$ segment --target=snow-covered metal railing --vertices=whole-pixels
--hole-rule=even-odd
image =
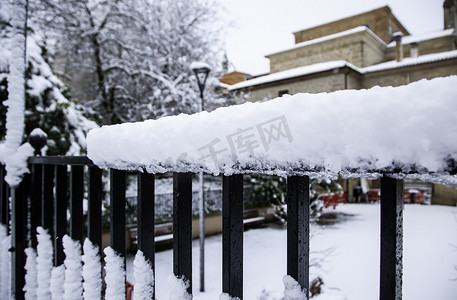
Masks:
[[[84,271],[95,260],[87,258],[94,248],[84,245],[83,272],[73,282],[77,287],[59,283],[58,278],[74,278],[80,269],[75,265],[82,240],[87,236],[98,249],[95,253],[100,254],[101,236],[102,167],[110,170],[110,248],[105,249],[107,268],[105,298],[125,293],[125,209],[126,171],[138,171],[138,246],[140,253],[134,268],[147,275],[135,284],[135,294],[153,298],[154,255],[154,173],[173,171],[173,274],[187,282],[186,291],[173,291],[175,299],[192,299],[192,174],[202,171],[223,175],[222,209],[223,219],[223,261],[221,298],[243,298],[243,175],[249,173],[273,174],[287,177],[287,274],[284,278],[285,299],[309,299],[309,181],[311,177],[362,176],[381,179],[381,196],[380,299],[402,299],[402,238],[403,178],[409,177],[452,184],[457,184],[457,116],[454,112],[457,102],[457,76],[421,82],[398,88],[378,88],[362,91],[346,91],[330,94],[289,96],[259,104],[247,104],[189,116],[184,115],[136,124],[126,124],[104,127],[91,131],[88,137],[88,157],[31,157],[28,161],[31,171],[16,189],[11,204],[11,218],[8,213],[9,199],[4,178],[4,170],[0,168],[0,222],[7,228],[11,222],[12,282],[15,299],[24,299],[24,289],[28,293],[34,289],[25,281],[35,276],[31,270],[25,271],[26,251],[34,261],[33,249],[37,249],[37,262],[52,260],[53,278],[46,289],[38,286],[37,292],[62,293],[61,287],[98,298],[102,290],[84,284],[94,281],[81,278],[91,275],[100,278],[96,272]],[[53,240],[53,259],[40,256],[40,240]],[[84,192],[88,192],[88,232],[83,231],[83,202]],[[70,217],[67,221],[67,200],[70,205]],[[42,238],[49,233],[53,239]],[[34,264],[28,261],[27,268]]]
[[[187,291],[192,292],[191,242],[190,237],[191,196],[190,172],[204,172],[223,175],[223,251],[222,292],[233,297],[243,298],[243,247],[242,198],[243,174],[267,174],[287,177],[288,237],[286,291],[292,277],[299,285],[305,300],[309,294],[309,177],[329,178],[362,176],[381,179],[381,232],[380,299],[401,299],[402,277],[402,237],[403,181],[405,177],[457,185],[456,169],[457,151],[457,116],[454,111],[457,104],[457,76],[419,81],[403,87],[375,87],[369,90],[351,90],[318,94],[302,94],[287,96],[261,103],[249,103],[192,115],[183,115],[142,122],[108,126],[92,130],[88,136],[88,155],[99,167],[142,171],[152,173],[176,172],[174,207],[175,223],[174,274],[191,281]]]
[[[103,195],[102,170],[96,166],[86,157],[54,157],[38,156],[29,158],[30,174],[26,174],[21,184],[17,187],[11,211],[9,209],[8,187],[4,181],[5,172],[3,166],[0,170],[1,181],[0,209],[0,221],[7,229],[10,225],[12,252],[11,293],[5,293],[15,299],[24,299],[25,292],[45,277],[38,269],[38,274],[32,275],[31,267],[35,268],[34,264],[29,264],[29,269],[25,268],[26,248],[35,249],[28,252],[36,254],[39,247],[40,232],[48,237],[50,246],[45,250],[50,256],[49,278],[53,278],[44,289],[47,293],[43,299],[52,294],[62,298],[63,293],[76,293],[78,299],[84,295],[84,299],[102,299],[101,261],[102,247],[102,199]],[[106,256],[105,263],[113,266],[106,268],[106,299],[110,299],[109,294],[118,296],[125,292],[125,262],[126,246],[125,211],[126,171],[111,169],[110,174],[110,248],[104,250]],[[154,175],[139,173],[138,181],[138,248],[141,252],[140,259],[145,259],[153,266],[154,257]],[[87,224],[84,223],[83,212],[84,193],[87,193]],[[142,290],[136,293],[148,293],[146,286],[139,284]],[[142,278],[141,282],[153,283],[153,278]],[[95,270],[83,271],[86,266],[95,266]],[[84,241],[84,256],[80,256]],[[28,275],[31,282],[25,282]],[[70,271],[78,265],[75,272]],[[71,213],[67,219],[67,210]]]

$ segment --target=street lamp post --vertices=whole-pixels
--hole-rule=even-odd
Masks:
[[[204,190],[204,185],[203,172],[200,172],[199,175],[200,188],[199,197],[199,216],[200,232],[199,236],[200,246],[200,291],[203,292],[204,290],[204,265],[205,231],[205,220],[204,215],[205,211]],[[212,69],[206,63],[198,62],[193,62],[190,67],[194,73],[197,79],[198,86],[200,91],[201,105],[201,111],[204,111],[204,91],[206,83],[209,73]]]
[[[204,91],[206,83],[209,73],[211,69],[208,64],[201,62],[195,62],[191,64],[191,69],[194,73],[197,79],[198,86],[200,91],[201,105],[201,111],[205,111],[204,104]]]

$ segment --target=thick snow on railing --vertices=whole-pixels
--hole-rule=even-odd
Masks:
[[[172,171],[196,172],[202,170],[216,174],[229,174],[245,172],[253,172],[282,175],[305,174],[312,176],[336,177],[339,173],[344,176],[360,175],[373,177],[380,176],[383,171],[407,174],[429,180],[456,184],[457,178],[449,175],[449,164],[457,159],[457,88],[457,76],[425,80],[399,87],[375,87],[368,90],[347,90],[327,93],[286,96],[261,103],[247,103],[192,115],[182,115],[135,123],[107,126],[89,131],[88,139],[88,157],[100,167],[112,167],[120,169],[143,169],[152,173]]]

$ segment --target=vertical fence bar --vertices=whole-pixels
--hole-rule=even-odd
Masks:
[[[243,220],[243,175],[223,176],[223,201],[222,205],[223,221],[223,231],[222,235],[223,241],[223,269],[222,288],[224,293],[228,293],[230,296],[242,299],[243,295],[243,233],[244,229]]]
[[[309,299],[309,206],[310,202],[309,197],[309,176],[290,176],[287,180],[287,274],[294,278],[306,292]]]
[[[192,294],[192,173],[174,173],[173,178],[173,254],[174,274],[179,277],[189,281],[188,293]]]
[[[53,222],[54,218],[54,206],[53,201],[54,197],[53,195],[54,179],[54,175],[55,167],[52,165],[42,165],[42,174],[41,203],[42,207],[41,214],[42,212],[41,219],[41,223],[44,229],[47,229],[50,236],[53,240],[54,234]]]
[[[102,188],[102,170],[94,166],[90,166],[88,172],[89,176],[88,199],[88,237],[93,244],[99,247],[100,255],[102,250],[102,212],[101,208],[103,191]]]
[[[8,186],[5,180],[6,173],[5,166],[1,164],[0,169],[0,201],[0,223],[6,225],[10,224],[9,223],[9,207]]]
[[[138,172],[138,204],[137,208],[138,226],[138,249],[142,251],[145,256],[151,263],[154,269],[155,255],[154,227],[155,223],[154,216],[154,175],[146,173]]]
[[[78,241],[82,244],[83,236],[83,208],[84,186],[84,166],[72,166],[70,176],[70,211],[71,215],[70,222],[70,235],[73,240]]]
[[[125,258],[126,251],[125,230],[125,211],[126,199],[125,195],[126,187],[126,171],[111,169],[111,186],[110,201],[111,199],[110,208],[110,213],[111,217],[110,226],[110,242],[111,246],[117,253]]]
[[[203,172],[199,172],[199,181],[200,185],[199,196],[199,232],[200,254],[200,292],[205,292],[205,199],[204,180],[204,176]]]
[[[398,300],[402,299],[402,281],[403,237],[403,208],[404,204],[403,197],[403,180],[398,180],[384,176],[381,180],[381,250],[380,257],[381,261],[380,270],[380,299],[385,300]]]
[[[12,293],[13,299],[19,300],[24,299],[24,293],[23,289],[25,282],[25,255],[24,251],[27,246],[26,244],[27,226],[27,196],[28,192],[27,189],[29,185],[29,176],[27,173],[20,184],[16,187],[11,189],[12,206],[11,207],[12,215],[11,225],[12,245],[12,269],[11,275]]]
[[[126,172],[122,170],[110,169],[110,246],[116,253],[124,258],[124,263],[123,265],[125,271],[126,267],[125,262],[126,248],[126,243],[125,236],[126,232],[125,221],[126,189]],[[122,298],[125,298],[125,293]]]
[[[31,168],[31,183],[30,206],[30,229],[31,245],[35,250],[37,246],[36,228],[41,225],[42,206],[41,202],[42,188],[42,165],[32,164],[30,170]]]
[[[63,263],[65,256],[63,251],[63,247],[62,240],[67,231],[67,217],[66,219],[67,211],[67,203],[68,199],[67,194],[67,182],[68,178],[66,165],[59,165],[55,167],[56,171],[56,195],[54,205],[54,231],[55,235],[54,242],[54,262],[55,266],[59,266]]]

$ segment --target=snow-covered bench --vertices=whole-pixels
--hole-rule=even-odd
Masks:
[[[173,223],[165,223],[163,224],[156,224],[155,227],[155,238],[154,238],[156,246],[163,246],[171,244],[173,240]],[[245,229],[251,228],[258,227],[264,224],[267,218],[263,215],[260,215],[258,209],[250,209],[243,212],[243,223]],[[136,249],[138,245],[138,229],[136,225],[127,227],[130,241],[130,249]]]

